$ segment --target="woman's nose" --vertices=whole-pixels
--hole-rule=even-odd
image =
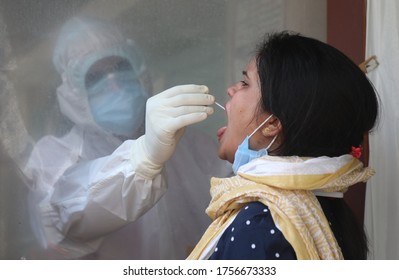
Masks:
[[[236,91],[236,84],[235,84],[231,86],[227,89],[227,93],[229,97],[233,97]]]

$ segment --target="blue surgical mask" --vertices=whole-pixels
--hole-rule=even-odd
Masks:
[[[239,168],[243,165],[244,165],[257,158],[268,155],[268,150],[277,138],[277,134],[266,148],[262,149],[258,151],[252,150],[249,147],[249,140],[251,136],[255,134],[255,132],[259,130],[273,115],[270,115],[265,121],[261,123],[261,125],[256,128],[249,136],[246,136],[242,143],[239,145],[236,151],[234,160],[233,165],[233,170],[236,175],[237,173]]]
[[[88,89],[89,97],[89,103],[92,114],[95,121],[99,125],[104,129],[116,135],[129,137],[136,133],[143,125],[145,116],[145,105],[147,98],[143,88],[136,78],[135,80],[133,71],[124,71],[110,74],[105,78],[101,80]]]

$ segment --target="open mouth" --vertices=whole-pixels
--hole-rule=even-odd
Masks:
[[[226,129],[227,129],[227,126],[225,126],[220,128],[219,128],[217,132],[217,135],[219,143],[220,143],[221,140],[224,134]]]

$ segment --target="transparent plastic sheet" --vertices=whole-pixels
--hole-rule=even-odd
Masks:
[[[151,75],[152,94],[178,84],[194,83],[207,85],[222,107],[227,99],[226,89],[231,83],[236,82],[251,55],[255,44],[265,32],[290,29],[324,40],[326,35],[326,1],[307,0],[305,5],[300,5],[294,0],[215,1],[177,0],[132,1],[128,0],[111,1],[105,0],[79,0],[63,1],[39,0],[35,1],[0,1],[0,138],[0,259],[55,259],[62,258],[64,251],[57,249],[50,252],[43,252],[32,230],[28,198],[29,183],[21,171],[29,157],[34,144],[47,135],[61,136],[70,131],[73,124],[60,112],[55,92],[62,82],[52,63],[55,41],[63,24],[73,16],[89,16],[107,20],[118,26],[127,37],[133,39],[141,49]],[[178,243],[177,230],[160,218],[159,213],[166,213],[172,204],[163,199],[160,204],[148,213],[148,217],[153,217],[152,224],[141,218],[137,223],[152,229],[150,233],[143,230],[124,228],[120,234],[125,240],[115,237],[104,243],[106,248],[117,248],[121,253],[89,256],[89,258],[148,258],[152,256],[133,252],[134,248],[126,246],[132,238],[132,234],[143,235],[149,234],[154,240],[158,239],[157,231],[166,228],[169,234],[159,241],[141,243],[145,247],[159,242],[162,253],[159,258],[181,258],[191,248],[182,248],[176,256],[163,247],[168,240]],[[214,115],[206,121],[195,126],[204,138],[208,137],[216,143],[216,130],[225,124],[225,112],[216,108]],[[190,145],[196,145],[197,138],[193,136],[185,149],[174,160],[173,167],[169,169],[172,174],[188,161],[192,160]],[[206,202],[194,201],[193,206],[204,216],[203,223],[208,222],[204,210]],[[176,200],[177,195],[170,195],[165,199]],[[182,227],[190,228],[190,221]],[[210,191],[205,184],[204,192]],[[201,155],[201,147],[196,147]],[[198,238],[203,232],[197,232]]]
[[[397,78],[399,56],[397,51],[399,42],[398,16],[399,6],[397,1],[389,1],[367,1],[367,25],[366,56],[376,57],[370,65],[373,66],[379,64],[377,68],[369,73],[368,77],[376,88],[380,99],[381,111],[377,128],[370,135],[370,165],[376,167],[376,174],[367,184],[365,215],[365,226],[369,236],[371,250],[369,258],[375,260],[399,260],[399,245],[398,241],[399,223],[397,216],[398,208],[399,192],[397,187],[399,183],[399,128],[398,124],[399,118],[398,108],[399,104],[399,82]]]

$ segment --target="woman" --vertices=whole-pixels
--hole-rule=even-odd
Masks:
[[[364,259],[367,255],[367,243],[363,230],[357,226],[354,217],[342,198],[347,188],[359,182],[364,182],[373,175],[374,170],[363,167],[362,163],[357,159],[364,134],[372,129],[377,119],[378,107],[377,96],[371,84],[361,70],[343,54],[334,48],[317,40],[286,32],[268,35],[266,40],[260,44],[254,57],[243,72],[243,80],[227,89],[230,99],[226,106],[228,125],[218,131],[220,145],[219,157],[230,161],[237,176],[223,179],[213,178],[211,182],[211,202],[206,213],[214,220],[192,253],[189,259]]]

